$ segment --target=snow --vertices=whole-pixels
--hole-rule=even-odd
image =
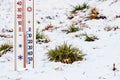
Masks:
[[[50,42],[48,43],[36,44],[35,63],[35,69],[22,71],[15,71],[13,70],[14,64],[14,56],[13,52],[9,52],[0,57],[0,80],[119,80],[120,78],[120,50],[119,52],[120,45],[120,18],[115,18],[116,15],[120,15],[120,0],[35,0],[35,26],[37,28],[38,28],[40,32],[46,25],[51,24],[56,27],[60,27],[58,29],[51,31],[44,31],[45,35],[47,35],[50,40]],[[86,54],[83,61],[79,61],[75,62],[72,64],[65,64],[58,62],[52,62],[47,58],[47,54],[46,54],[48,50],[53,49],[57,46],[58,46],[64,43],[65,41],[66,43],[71,44],[75,47],[79,48],[81,50]],[[75,18],[71,20],[67,19],[67,18],[70,14],[70,12],[74,6],[79,4],[83,4],[84,2],[88,3],[90,5],[90,9],[96,7],[102,15],[106,16],[108,18],[106,19],[90,20],[84,21],[79,15],[75,17]],[[0,34],[3,34],[2,29],[9,29],[14,28],[14,17],[13,0],[0,0]],[[61,31],[61,30],[65,29],[70,25],[79,20],[83,20],[82,22],[86,24],[89,28],[83,28],[83,31],[79,31],[74,33],[71,33],[67,34]],[[100,39],[93,42],[87,42],[83,40],[85,39],[76,38],[75,35],[77,34],[81,34],[83,33],[92,34],[97,36]],[[13,44],[13,38],[0,38],[0,44],[8,42]],[[103,29],[107,26],[111,27],[115,26],[119,27],[117,30],[106,31]],[[112,69],[114,62],[116,65],[117,70],[113,71]],[[88,15],[89,11],[88,9],[86,13],[81,13],[81,12],[78,14],[84,15]],[[8,34],[13,35],[13,33],[5,32],[4,34]],[[53,19],[46,18],[46,17],[50,16]],[[40,21],[40,24],[36,24],[38,23],[36,21]]]

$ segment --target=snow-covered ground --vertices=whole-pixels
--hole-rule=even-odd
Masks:
[[[48,43],[36,44],[35,63],[36,61],[35,69],[31,70],[19,71],[15,71],[13,70],[14,62],[14,55],[11,51],[7,53],[1,57],[0,58],[0,80],[119,80],[120,78],[120,28],[120,18],[115,18],[116,16],[120,16],[120,0],[35,0],[35,27],[39,29],[40,33],[41,32],[43,28],[49,24],[51,24],[55,27],[59,27],[58,28],[51,31],[44,31],[44,34],[47,35],[50,40],[50,42]],[[72,64],[65,64],[58,62],[51,62],[47,57],[47,51],[54,48],[59,45],[64,43],[65,41],[66,43],[71,44],[76,47],[83,51],[86,54],[83,61],[79,61],[75,62]],[[0,34],[7,34],[13,35],[13,32],[5,32],[3,33],[3,29],[13,29],[14,25],[14,21],[13,0],[0,0]],[[79,4],[83,4],[84,2],[88,4],[91,7],[85,13],[79,12],[79,15],[76,16],[72,19],[70,20],[66,18],[71,14],[70,12],[74,6]],[[99,12],[103,15],[107,17],[107,19],[97,19],[89,20],[85,21],[81,16],[89,15],[88,14],[90,10],[90,9],[94,8],[95,6]],[[69,25],[77,23],[79,20],[83,22],[77,26],[84,24],[88,26],[87,27],[77,32],[67,34],[61,31],[61,30],[66,29]],[[74,35],[78,35],[83,33],[92,34],[97,36],[100,39],[93,42],[87,42],[80,38]],[[4,42],[12,43],[13,38],[9,38],[0,38],[0,45]],[[108,31],[105,30],[106,27],[115,27],[118,26],[118,29],[114,30]],[[117,70],[115,71],[112,70],[114,62],[116,65]],[[39,20],[40,24],[37,23]]]

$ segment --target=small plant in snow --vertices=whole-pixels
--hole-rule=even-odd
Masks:
[[[81,11],[85,9],[88,9],[89,7],[85,2],[83,5],[79,5],[75,6],[71,12],[74,13],[78,12],[76,11]]]
[[[89,16],[89,19],[106,19],[107,17],[99,14],[98,10],[96,8],[92,8],[94,9],[91,9]]]
[[[48,43],[50,40],[43,34],[45,33],[39,33],[37,30],[36,35],[36,39],[37,43],[41,43],[39,44],[44,43]]]
[[[89,16],[90,19],[97,19],[98,18],[98,14],[99,14],[96,8],[92,8],[94,9],[91,9]]]
[[[41,37],[40,33],[38,32],[38,28],[36,31],[36,40],[40,39]]]
[[[67,30],[63,30],[61,31],[68,33],[66,34],[74,32],[81,30],[80,29],[79,27],[74,25],[70,25]]]
[[[0,46],[0,57],[8,51],[10,51],[11,48],[13,48],[13,46],[9,44],[5,44],[7,43],[3,44]]]
[[[51,61],[60,62],[70,64],[74,62],[75,61],[77,61],[82,60],[84,55],[83,56],[82,51],[81,51],[77,48],[71,46],[73,45],[67,45],[67,43],[62,44],[64,45],[59,46],[54,49],[48,51],[48,56]]]
[[[50,30],[54,30],[53,29],[54,26],[52,24],[48,24],[44,29],[41,30],[43,31]]]
[[[91,42],[92,41],[98,40],[97,36],[88,36],[88,34],[84,33],[86,34],[81,34],[81,36],[85,36],[85,41]]]

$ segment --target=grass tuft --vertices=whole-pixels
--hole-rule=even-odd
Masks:
[[[37,29],[36,34],[36,39],[37,43],[41,44],[42,43],[48,43],[50,40],[46,37],[47,36],[43,34],[45,33],[39,33]]]
[[[11,48],[13,48],[13,46],[9,44],[5,44],[7,43],[3,44],[0,46],[0,57],[8,51],[10,51]]]
[[[85,56],[81,53],[83,52],[81,51],[77,48],[71,46],[73,45],[67,45],[67,43],[62,44],[64,45],[59,46],[54,49],[48,51],[48,56],[51,61],[60,62],[64,63],[69,64],[73,63],[74,61],[78,61],[81,60],[79,61],[83,60],[83,56]]]
[[[88,34],[84,33],[86,34],[82,34],[82,36],[85,36],[85,41],[91,42],[97,40],[98,40],[97,36],[88,36]]]
[[[67,30],[62,30],[62,31],[67,33],[68,34],[69,33],[76,32],[80,30],[80,28],[74,25],[70,25]]]
[[[89,7],[85,2],[82,6],[80,5],[75,6],[71,12],[74,13],[78,12],[76,11],[81,11],[85,9],[88,9]]]
[[[41,37],[42,37],[38,31],[38,28],[36,31],[36,40],[41,39]]]

